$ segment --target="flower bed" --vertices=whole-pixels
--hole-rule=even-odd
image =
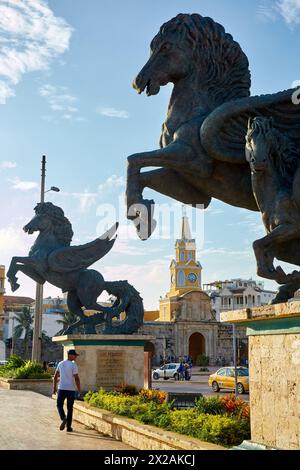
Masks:
[[[106,392],[102,389],[95,393],[89,391],[84,400],[90,405],[109,411],[115,414],[132,418],[144,424],[149,424],[167,430],[183,434],[205,441],[226,446],[238,445],[250,438],[250,427],[249,406],[241,400],[231,396],[222,398],[214,397],[203,397],[198,400],[194,408],[186,410],[172,410],[172,403],[166,404],[167,395],[163,392],[152,390],[142,390],[136,393],[131,390],[130,394],[115,392]]]
[[[51,374],[45,372],[40,364],[36,362],[29,361],[25,361],[18,356],[14,355],[9,358],[7,363],[0,367],[0,377],[10,379],[35,379],[33,380],[42,379],[51,379]]]

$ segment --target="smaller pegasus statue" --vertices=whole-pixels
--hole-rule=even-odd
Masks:
[[[300,272],[295,271],[291,274],[286,274],[280,266],[274,268],[274,258],[281,259],[295,265],[300,265],[300,147],[286,134],[277,130],[273,118],[258,117],[249,120],[246,141],[246,157],[251,167],[252,187],[257,204],[262,214],[262,218],[267,234],[264,238],[254,242],[253,246],[257,262],[257,274],[262,277],[276,281],[281,287],[278,294],[272,303],[279,303],[288,301],[300,287]]]
[[[63,210],[49,202],[37,204],[35,208],[35,217],[24,227],[24,231],[29,234],[39,231],[39,235],[31,249],[28,257],[13,257],[7,275],[13,292],[19,288],[16,275],[19,270],[39,284],[44,284],[46,281],[68,293],[67,298],[67,303],[69,310],[78,316],[78,321],[66,329],[62,334],[71,334],[83,327],[85,334],[95,334],[97,325],[105,323],[104,334],[133,334],[143,323],[144,311],[142,299],[137,291],[126,281],[106,282],[99,272],[87,268],[105,256],[112,248],[116,239],[117,223],[99,238],[89,243],[79,246],[71,246],[73,232],[71,224],[64,214]],[[116,299],[111,307],[104,307],[96,301],[104,290]],[[84,309],[102,312],[89,317],[84,314]],[[125,313],[125,320],[117,322],[112,318],[120,319],[121,312]]]

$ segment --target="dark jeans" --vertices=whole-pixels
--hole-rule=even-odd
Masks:
[[[57,407],[61,420],[65,420],[66,416],[64,409],[64,402],[66,398],[67,400],[67,428],[71,428],[73,412],[73,408],[75,396],[75,391],[62,390],[58,390],[57,401]]]

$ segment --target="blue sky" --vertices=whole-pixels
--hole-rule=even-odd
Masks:
[[[150,41],[163,23],[179,13],[197,13],[211,17],[222,24],[241,45],[249,59],[252,76],[252,94],[276,92],[290,87],[295,80],[300,80],[298,45],[300,38],[300,0],[154,0],[150,2],[145,0],[0,0],[0,126],[1,130],[0,179],[1,216],[0,221],[0,264],[8,265],[12,255],[25,256],[34,239],[22,232],[23,225],[31,219],[38,196],[41,154],[47,154],[47,187],[54,185],[61,188],[61,194],[47,193],[47,200],[61,206],[73,224],[75,244],[84,243],[101,234],[99,224],[108,205],[118,208],[115,216],[121,221],[120,239],[112,252],[95,266],[108,279],[129,279],[141,293],[147,308],[156,308],[159,296],[165,293],[169,286],[169,263],[174,251],[174,239],[179,235],[179,222],[173,223],[171,236],[142,242],[136,238],[131,227],[129,240],[124,237],[126,220],[119,202],[123,200],[127,155],[157,148],[172,86],[163,87],[157,97],[138,96],[131,86],[131,82],[148,58]],[[251,245],[263,232],[259,215],[227,206],[215,200],[204,216],[204,236],[201,216],[194,235],[198,242],[199,259],[203,266],[203,282],[234,277],[255,277],[255,263]],[[18,294],[34,296],[35,284],[20,274],[21,285]],[[151,191],[146,191],[157,203],[174,205],[173,201]],[[47,284],[44,295],[56,295],[60,292]],[[176,214],[180,216],[181,208],[178,204]]]

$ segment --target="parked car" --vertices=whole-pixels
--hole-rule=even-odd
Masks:
[[[6,360],[1,360],[0,362],[0,366],[5,366],[3,365],[7,364],[8,361]]]
[[[153,380],[157,380],[161,378],[168,379],[172,378],[176,380],[179,380],[179,375],[178,371],[180,364],[181,363],[170,363],[164,365],[159,368],[154,370],[152,374]]]
[[[234,367],[223,367],[213,374],[209,376],[208,384],[214,392],[219,392],[220,389],[224,389],[235,390],[235,372]],[[248,368],[244,367],[237,367],[237,389],[239,394],[243,394],[245,392],[249,392],[249,372]]]

